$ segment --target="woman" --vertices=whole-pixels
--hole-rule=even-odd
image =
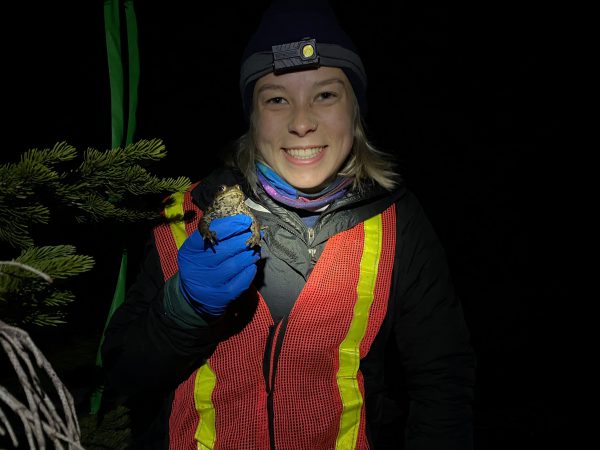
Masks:
[[[401,442],[388,442],[383,426],[393,418],[388,392],[400,383],[398,376],[387,373],[390,343],[396,348],[406,385],[410,403],[405,440],[406,449],[466,449],[472,446],[471,406],[474,377],[474,358],[460,305],[452,288],[442,248],[416,199],[399,181],[390,162],[366,141],[359,116],[365,107],[366,76],[358,54],[326,5],[306,3],[275,2],[265,13],[243,56],[240,83],[244,107],[250,125],[228,167],[216,171],[166,209],[167,217],[193,211],[196,218],[156,228],[142,272],[109,326],[103,352],[110,391],[145,408],[143,448],[353,449],[401,447]],[[239,184],[247,199],[238,205],[232,195],[226,209],[242,214],[221,214],[219,199]],[[210,232],[202,234],[197,229],[201,215],[210,211]],[[260,224],[260,246],[252,245],[253,221]]]

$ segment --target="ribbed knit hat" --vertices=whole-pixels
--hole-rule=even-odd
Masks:
[[[247,44],[242,58],[240,74],[240,87],[245,115],[248,119],[252,106],[252,97],[255,83],[261,77],[271,72],[279,73],[322,66],[337,67],[343,70],[351,83],[362,113],[366,112],[366,91],[367,77],[361,60],[350,38],[341,28],[332,9],[326,0],[274,0],[264,13],[258,28]]]

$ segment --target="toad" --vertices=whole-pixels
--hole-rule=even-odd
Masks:
[[[260,244],[259,224],[251,211],[244,202],[245,198],[244,194],[240,186],[236,184],[232,186],[221,185],[216,194],[212,204],[207,208],[199,222],[199,231],[205,240],[210,241],[212,245],[216,245],[217,237],[214,231],[209,230],[209,226],[212,220],[219,218],[240,214],[244,214],[248,216],[253,220],[250,229],[252,236],[246,241],[246,245],[253,247]]]

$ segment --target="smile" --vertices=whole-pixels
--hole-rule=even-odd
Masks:
[[[295,148],[284,148],[285,152],[292,157],[298,159],[309,159],[313,158],[320,153],[321,153],[325,146],[319,146],[317,147]]]

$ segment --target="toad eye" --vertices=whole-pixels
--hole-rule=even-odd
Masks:
[[[227,187],[226,185],[220,185],[219,187],[219,191],[222,192],[226,191]]]

